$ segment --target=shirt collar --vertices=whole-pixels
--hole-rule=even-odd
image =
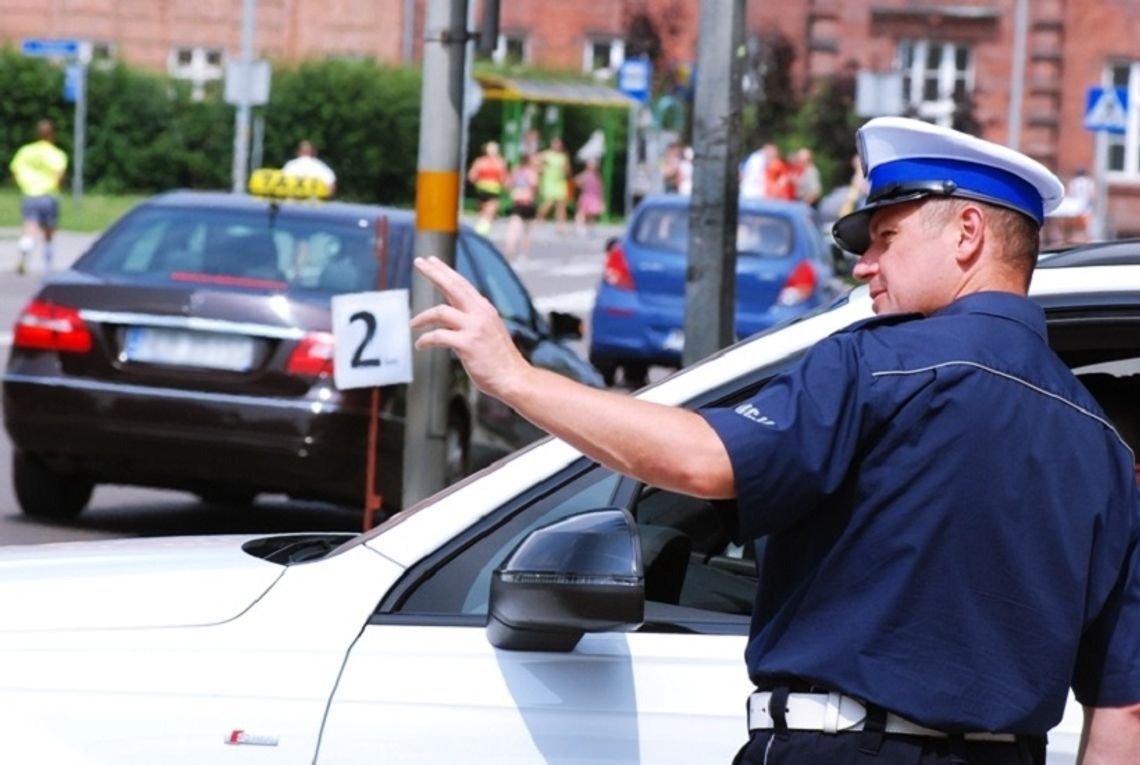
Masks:
[[[958,299],[933,314],[933,316],[948,316],[970,314],[984,314],[1015,321],[1036,334],[1043,340],[1047,340],[1047,334],[1044,310],[1037,304],[1024,296],[1008,292],[993,291],[973,293]]]

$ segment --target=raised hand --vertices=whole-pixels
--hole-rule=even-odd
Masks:
[[[465,278],[436,257],[416,258],[414,263],[416,270],[435,285],[447,302],[434,306],[413,317],[411,324],[413,330],[428,329],[415,342],[415,349],[440,347],[449,349],[458,355],[469,376],[479,389],[498,398],[507,398],[512,387],[532,368],[517,348],[494,306]]]

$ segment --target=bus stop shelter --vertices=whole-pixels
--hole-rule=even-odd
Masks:
[[[510,78],[493,74],[478,73],[473,76],[482,89],[484,101],[498,101],[502,103],[502,148],[507,161],[513,166],[520,159],[525,131],[530,127],[535,107],[545,112],[540,119],[550,132],[562,134],[562,106],[583,106],[603,110],[604,147],[599,163],[603,183],[604,197],[607,201],[605,219],[610,219],[615,156],[616,152],[615,137],[619,120],[628,120],[630,110],[638,107],[639,103],[613,88],[599,84]]]

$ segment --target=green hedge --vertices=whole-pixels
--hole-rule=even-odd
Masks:
[[[298,140],[309,137],[338,175],[338,198],[409,205],[414,199],[420,103],[420,75],[417,69],[385,66],[368,61],[333,60],[305,63],[295,67],[274,66],[270,103],[253,111],[265,124],[262,165],[279,166],[292,157]],[[88,73],[88,106],[86,130],[84,188],[96,193],[153,193],[172,188],[229,188],[232,183],[234,108],[223,101],[220,86],[209,88],[203,100],[194,100],[186,83],[118,63],[109,67],[92,67]],[[35,122],[45,117],[55,121],[59,145],[73,157],[74,107],[63,100],[64,67],[7,49],[0,54],[0,158],[5,166],[4,184],[11,185],[6,163],[19,146],[33,138]]]

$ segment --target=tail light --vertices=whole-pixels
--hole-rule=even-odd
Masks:
[[[334,335],[330,332],[313,332],[305,335],[298,344],[290,356],[286,364],[286,371],[293,375],[316,377],[331,375],[333,371],[334,347]]]
[[[816,289],[817,278],[814,270],[807,261],[801,261],[791,273],[781,290],[777,298],[777,304],[781,306],[794,306],[806,301],[813,295]]]
[[[617,289],[631,291],[637,290],[628,261],[620,244],[615,243],[608,251],[602,278],[605,283]]]
[[[91,350],[92,344],[91,334],[76,308],[56,305],[43,300],[33,300],[26,307],[17,320],[14,330],[13,345],[18,348],[43,350],[70,353],[85,353]]]

